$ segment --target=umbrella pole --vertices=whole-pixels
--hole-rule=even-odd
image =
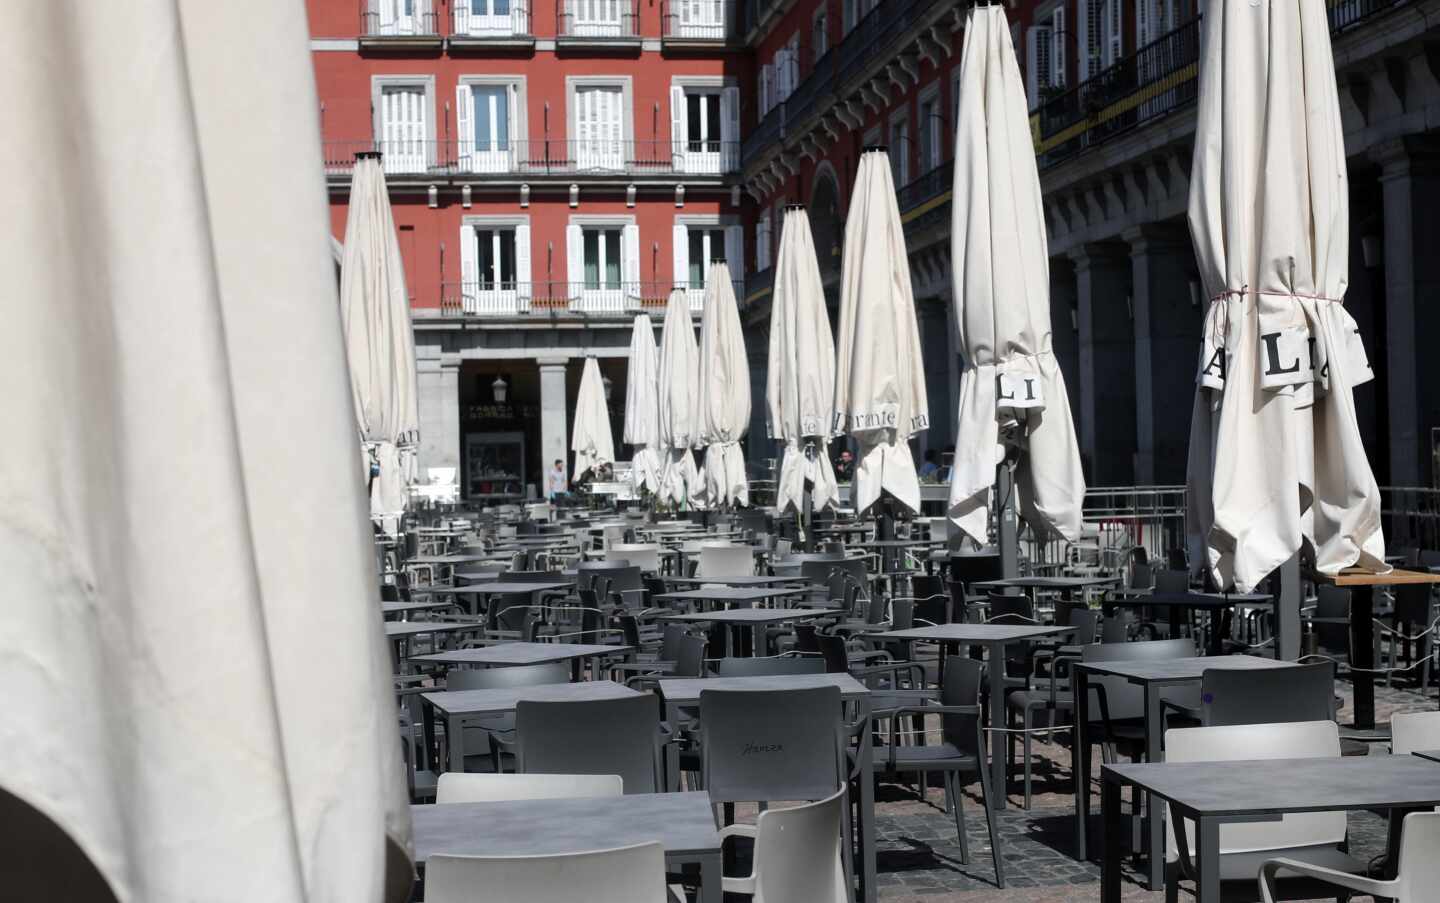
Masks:
[[[802,551],[808,553],[814,551],[813,529],[814,514],[813,503],[813,492],[814,482],[808,479],[802,481],[802,499],[799,524],[801,545]],[[814,462],[816,453],[816,446],[812,443],[807,443],[804,453],[808,461]]]
[[[1300,650],[1300,570],[1298,552],[1281,565],[1279,576],[1280,587],[1275,611],[1276,631],[1274,655],[1276,659],[1293,661],[1299,658]]]
[[[1007,461],[997,466],[996,493],[999,505],[998,512],[999,553],[1003,579],[1018,578],[1017,531],[1017,523],[1015,505],[1013,471]]]

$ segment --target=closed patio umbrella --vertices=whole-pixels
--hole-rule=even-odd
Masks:
[[[597,361],[594,357],[588,357],[585,363],[579,388],[573,422],[571,447],[575,454],[574,479],[579,480],[588,473],[604,465],[614,463],[614,446],[604,385]]]
[[[413,458],[419,434],[415,349],[403,267],[384,174],[379,155],[366,153],[357,159],[352,180],[341,275],[341,306],[350,370],[354,413],[365,457],[380,470],[371,483],[372,515],[397,515],[405,509],[407,481],[414,476]]]
[[[703,483],[691,450],[699,441],[700,417],[697,394],[698,368],[698,347],[685,291],[677,288],[670,296],[663,325],[658,374],[659,416],[659,435],[662,448],[663,466],[659,496],[661,501],[684,506],[703,502]]]
[[[1047,245],[1041,196],[1024,91],[1003,7],[987,6],[969,9],[962,56],[952,207],[952,265],[955,309],[965,361],[959,387],[956,450],[950,488],[949,515],[964,533],[979,544],[988,541],[989,504],[998,466],[1009,457],[1015,462],[1015,488],[1019,511],[1039,536],[1079,540],[1085,485],[1066,386],[1052,348]]]
[[[1188,464],[1188,526],[1193,560],[1204,563],[1220,586],[1248,591],[1309,542],[1316,568],[1329,575],[1354,564],[1373,571],[1385,571],[1379,492],[1359,435],[1352,389],[1372,377],[1355,322],[1342,305],[1348,277],[1349,217],[1345,151],[1325,4],[1315,0],[1222,0],[1205,16],[1198,117],[1189,206],[1190,228],[1209,305],[1203,328]]]
[[[908,261],[888,155],[884,150],[871,148],[862,153],[845,229],[835,387],[831,434],[850,434],[858,443],[859,453],[854,480],[854,507],[863,514],[887,491],[912,512],[920,511],[919,483],[908,440],[929,426],[927,394]]]
[[[657,356],[653,327],[649,315],[641,313],[633,322],[627,374],[624,441],[634,447],[632,459],[632,483],[637,492],[643,489],[654,494],[659,491],[662,465],[659,447]]]
[[[751,413],[749,366],[739,314],[728,267],[722,260],[711,264],[706,285],[699,350],[700,443],[706,447],[705,481],[707,502],[716,505],[748,505],[749,493],[743,452],[739,443],[747,431]]]
[[[812,504],[818,510],[838,503],[838,490],[826,443],[834,389],[835,349],[808,215],[803,207],[793,206],[785,211],[773,282],[767,380],[767,423],[771,438],[785,445],[776,492],[776,510],[783,513],[788,509],[802,510],[805,483],[812,484]]]
[[[405,855],[409,818],[388,651],[379,610],[374,557],[333,267],[305,9],[289,0],[235,4],[174,0],[168,3],[89,5],[79,17],[65,4],[39,4],[0,32],[0,68],[27,80],[24,100],[7,108],[13,128],[0,147],[0,165],[20,178],[9,189],[0,262],[10,288],[0,352],[7,438],[0,453],[0,558],[7,594],[0,608],[0,681],[6,696],[0,755],[0,821],[15,827],[19,809],[37,811],[72,840],[35,849],[36,834],[8,832],[6,899],[115,899],[124,903],[381,901],[389,878],[406,900],[414,876]],[[136,87],[115,103],[117,80]]]

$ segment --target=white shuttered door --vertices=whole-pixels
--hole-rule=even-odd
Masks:
[[[618,86],[588,86],[576,89],[578,145],[576,151],[577,165],[583,169],[621,169],[623,162],[623,90]]]
[[[461,251],[461,288],[460,295],[463,312],[469,314],[478,313],[478,284],[477,239],[476,230],[473,225],[466,224],[461,227],[460,247]]]
[[[515,226],[514,236],[515,246],[515,271],[517,302],[520,312],[528,312],[532,293],[530,227],[527,223]]]
[[[686,143],[688,139],[687,132],[687,109],[684,89],[673,85],[670,92],[672,136],[672,164],[674,172],[685,172]]]
[[[385,86],[381,93],[380,128],[380,146],[385,171],[391,173],[424,172],[426,157],[427,119],[425,107],[426,90],[420,85]]]
[[[584,275],[583,238],[581,227],[575,223],[567,226],[566,233],[567,243],[567,272],[568,286],[564,296],[573,299],[579,298],[583,290]]]
[[[638,301],[642,294],[640,283],[639,225],[630,224],[624,226],[622,230],[621,259],[621,277],[624,284],[623,289],[626,298]]]
[[[689,250],[688,229],[685,225],[676,224],[672,229],[673,243],[672,257],[673,263],[673,285],[678,288],[683,288],[688,285],[689,271]]]
[[[721,93],[722,138],[721,161],[721,171],[725,173],[737,171],[739,167],[740,123],[740,95],[738,87],[725,87]]]

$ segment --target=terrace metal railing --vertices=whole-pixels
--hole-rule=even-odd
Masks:
[[[950,210],[946,204],[953,186],[954,170],[953,160],[947,160],[897,190],[898,207],[904,228],[908,231],[948,219]]]
[[[459,39],[499,39],[529,36],[533,34],[532,29],[529,0],[487,0],[477,3],[466,0],[456,0],[452,6],[452,37]]]
[[[326,174],[343,178],[352,171],[356,152],[381,152],[383,168],[391,177],[480,176],[523,176],[592,174],[722,176],[739,171],[739,142],[701,141],[579,139],[495,140],[356,139],[323,142]]]
[[[360,0],[360,36],[367,38],[406,38],[439,36],[438,20],[430,0]]]
[[[589,41],[612,41],[639,40],[639,14],[638,3],[633,0],[561,0],[557,5],[557,37],[562,40]]]
[[[448,317],[514,317],[563,315],[626,316],[641,312],[662,313],[676,287],[675,283],[667,281],[629,281],[605,279],[577,282],[556,281],[526,282],[492,280],[444,283],[441,288],[441,314]],[[703,310],[704,288],[683,286],[691,312],[698,314]],[[732,283],[737,297],[744,287],[739,280]]]
[[[1440,488],[1380,486],[1383,530],[1388,547],[1415,547],[1432,550],[1440,549]]]
[[[736,36],[737,3],[733,0],[665,0],[661,6],[662,28],[662,42],[710,42],[723,43],[729,41]]]

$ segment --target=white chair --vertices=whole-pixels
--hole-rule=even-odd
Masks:
[[[754,552],[750,546],[724,543],[705,543],[700,546],[698,563],[695,576],[699,578],[745,576],[754,574]]]
[[[588,903],[667,903],[670,897],[666,886],[663,847],[658,841],[621,848],[556,855],[508,857],[431,856],[426,863],[425,900],[429,903],[574,903],[582,900]]]
[[[1286,858],[1267,860],[1261,868],[1259,880],[1263,903],[1273,903],[1277,900],[1275,883],[1279,877],[1302,876],[1379,899],[1387,898],[1397,903],[1418,903],[1435,899],[1436,890],[1440,886],[1440,812],[1406,814],[1402,824],[1397,877],[1388,881],[1367,878]]]
[[[721,837],[742,836],[754,839],[753,871],[746,877],[723,877],[722,888],[725,893],[750,895],[755,903],[843,903],[848,900],[847,884],[843,867],[840,847],[844,788],[821,801],[785,809],[768,809],[760,813],[755,826],[737,824],[722,828]]]
[[[1393,715],[1391,721],[1392,753],[1398,755],[1407,755],[1417,751],[1440,749],[1440,711],[1423,712]]]
[[[623,794],[623,780],[617,775],[492,774],[488,773],[463,773],[447,772],[439,776],[436,794],[436,803],[451,803],[570,798],[590,798],[619,796]]]
[[[631,566],[638,566],[642,572],[655,573],[660,572],[660,545],[656,543],[615,543],[605,550],[603,557],[607,561],[628,561]]]
[[[1219,829],[1220,873],[1221,882],[1252,882],[1265,861],[1278,856],[1341,872],[1364,872],[1368,864],[1340,850],[1346,839],[1347,813],[1339,811],[1285,814],[1280,821],[1222,824]],[[1338,726],[1333,720],[1175,729],[1164,733],[1166,762],[1192,762],[1339,757],[1341,753]],[[1166,824],[1166,902],[1177,901],[1182,868],[1172,813]],[[1186,851],[1195,851],[1194,824],[1185,822]]]

